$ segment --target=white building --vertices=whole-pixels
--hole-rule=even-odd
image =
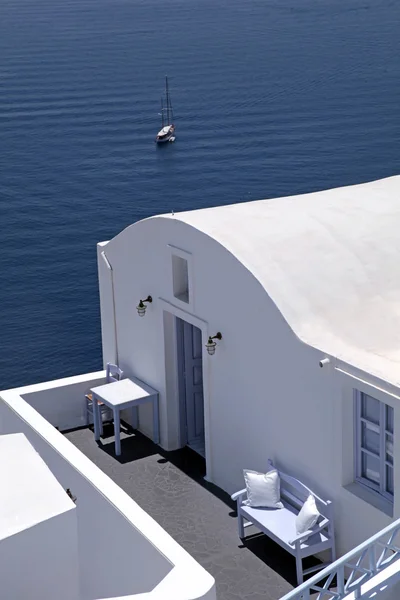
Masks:
[[[242,468],[265,470],[268,456],[335,504],[337,547],[341,555],[400,516],[400,461],[393,460],[399,440],[393,439],[393,431],[400,431],[400,234],[400,176],[381,181],[293,197],[275,199],[155,217],[133,224],[110,241],[98,244],[98,258],[104,362],[118,362],[125,372],[136,376],[160,391],[161,446],[170,450],[189,443],[200,452],[205,451],[208,479],[230,493],[243,486]],[[151,416],[146,407],[140,408],[140,429],[151,436]],[[207,338],[221,332],[213,357],[207,354]],[[145,316],[140,319],[136,306],[150,294]]]
[[[243,486],[242,468],[266,470],[268,458],[334,503],[338,554],[346,553],[383,528],[391,526],[387,548],[392,558],[400,556],[392,534],[400,530],[400,509],[400,461],[396,460],[400,427],[400,260],[400,176],[372,183],[299,196],[154,217],[132,225],[110,241],[97,244],[104,363],[117,363],[128,377],[135,376],[159,392],[161,446],[168,451],[188,445],[205,457],[208,479],[230,494]],[[85,392],[105,382],[104,370],[66,379],[0,392],[0,445],[16,443],[16,466],[25,478],[22,458],[33,451],[24,439],[6,434],[23,433],[46,465],[34,463],[51,497],[38,513],[27,510],[22,527],[14,533],[23,561],[26,529],[33,523],[40,542],[42,522],[69,528],[66,562],[52,555],[59,582],[69,574],[70,596],[85,600],[140,598],[144,600],[215,600],[215,580],[140,507],[58,431],[86,425]],[[366,543],[368,595],[398,576],[397,564],[375,563],[376,538]],[[139,407],[139,430],[152,437],[153,414],[150,404]],[[8,524],[0,519],[0,550],[6,566],[11,559]],[[37,554],[31,589],[47,558],[47,548],[36,541]],[[359,559],[359,549],[343,562],[334,563],[332,573]],[[11,577],[4,594],[10,599],[22,597],[14,591]],[[309,598],[307,584],[304,591],[290,593],[291,599]],[[18,496],[18,489],[7,497],[9,507]],[[9,469],[1,478],[13,482]],[[76,505],[63,492],[70,489]],[[40,597],[50,597],[44,584]],[[104,555],[104,539],[111,551]],[[379,571],[379,581],[370,576]]]

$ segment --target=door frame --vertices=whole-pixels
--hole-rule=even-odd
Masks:
[[[188,441],[187,428],[186,392],[185,386],[184,363],[184,335],[183,331],[184,327],[184,322],[180,317],[174,316],[174,321],[176,340],[176,353],[178,385],[178,392],[179,398],[178,402],[179,408],[179,443],[181,447],[186,446]],[[180,327],[178,324],[178,319],[181,323]]]
[[[161,308],[160,313],[161,323],[163,327],[163,312],[165,311],[195,326],[201,330],[202,334],[202,346],[203,389],[204,405],[204,434],[205,440],[206,480],[212,482],[213,478],[211,443],[211,410],[209,377],[210,369],[207,351],[203,342],[208,339],[209,331],[208,322],[185,310],[171,302],[159,296],[158,300]],[[178,394],[178,358],[177,337],[175,333],[173,352],[175,361],[176,385],[176,391]],[[179,429],[181,442],[181,418],[178,413],[176,417],[179,421]],[[167,411],[169,406],[173,405],[173,402],[169,403],[167,397]]]
[[[180,318],[175,316],[176,337],[177,345],[178,388],[179,398],[179,409],[180,443],[181,447],[188,445],[189,440],[187,422],[188,417],[187,396],[187,392],[185,372],[185,366],[186,360],[185,351],[185,345],[184,324],[186,323],[192,327],[194,327],[194,325]],[[205,443],[204,409],[204,390],[202,394],[203,398],[203,435]],[[201,357],[202,377],[202,381],[204,376],[203,365],[203,352]],[[200,329],[202,348],[203,346],[203,334]],[[201,384],[203,390],[203,380]]]

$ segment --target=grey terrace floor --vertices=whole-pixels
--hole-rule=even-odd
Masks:
[[[203,459],[187,448],[172,452],[166,452],[142,435],[126,428],[121,434],[122,455],[115,458],[113,430],[112,425],[105,425],[103,438],[99,443],[95,442],[92,430],[87,428],[66,432],[65,436],[122,488],[216,579],[218,600],[278,600],[295,586],[295,563],[293,558],[264,535],[249,535],[243,546],[237,534],[237,524],[235,516],[235,505],[223,491],[203,479],[205,468]]]

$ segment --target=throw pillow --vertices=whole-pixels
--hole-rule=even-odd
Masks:
[[[244,470],[244,476],[247,494],[247,499],[244,504],[251,507],[276,508],[283,509],[283,505],[280,501],[280,480],[278,472],[275,468],[266,473],[261,473],[254,471]]]
[[[311,529],[316,523],[320,515],[316,506],[315,500],[314,496],[310,494],[304,503],[299,513],[296,518],[295,522],[296,530],[296,534],[299,535]]]

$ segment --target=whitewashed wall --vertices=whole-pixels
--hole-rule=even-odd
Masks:
[[[28,598],[37,598],[41,600],[53,600],[57,589],[57,600],[80,600],[77,520],[76,507],[23,434],[18,433],[9,435],[0,435],[0,579],[1,590],[0,596],[8,600],[18,600]]]
[[[400,596],[400,581],[399,581],[392,587],[387,587],[379,591],[379,600],[398,600]]]
[[[23,432],[65,490],[68,487],[77,498],[78,542],[80,564],[81,600],[93,600],[103,598],[131,597],[138,594],[149,594],[155,598],[175,598],[179,600],[196,599],[215,600],[215,583],[212,577],[186,552],[142,509],[108,477],[51,425],[15,391],[0,392],[0,434]]]
[[[383,513],[347,491],[344,486],[349,483],[346,461],[352,466],[352,458],[346,453],[352,429],[343,437],[343,407],[352,408],[352,381],[341,378],[332,366],[321,369],[318,362],[324,355],[298,340],[264,290],[250,272],[220,245],[200,232],[173,218],[154,218],[133,225],[99,250],[104,251],[113,268],[114,278],[119,362],[127,375],[133,374],[160,391],[161,443],[168,450],[179,446],[177,429],[173,422],[177,417],[177,394],[171,355],[175,352],[166,313],[182,309],[204,322],[203,330],[212,335],[221,330],[223,337],[213,357],[204,354],[206,427],[209,441],[207,460],[207,474],[217,485],[230,492],[243,487],[242,468],[265,470],[269,456],[284,469],[297,476],[323,496],[336,502],[338,548],[341,553],[349,550],[387,524],[390,519]],[[175,299],[172,292],[171,254],[169,244],[191,253],[194,302],[190,307]],[[108,342],[103,345],[105,361],[112,359],[115,348],[111,325],[113,317],[110,301],[109,275],[99,266],[102,322]],[[140,298],[145,298],[149,293],[154,298],[144,318],[139,318],[135,308]],[[140,410],[140,423],[143,431],[151,436],[150,411]],[[396,428],[400,431],[398,411],[396,407]],[[396,500],[395,516],[400,514],[399,504]],[[396,481],[400,481],[400,472],[396,467]]]
[[[19,391],[24,400],[34,408],[50,423],[61,431],[80,427],[86,425],[86,403],[85,396],[92,387],[105,383],[105,371],[99,371],[93,373],[60,379],[56,381],[42,383],[22,388]]]
[[[0,568],[1,596],[10,600],[20,600],[30,598],[37,598],[41,600],[52,600],[56,597],[60,600],[80,600],[78,575],[76,517],[73,510],[55,516],[14,534],[0,541]],[[7,484],[2,480],[2,485]]]

